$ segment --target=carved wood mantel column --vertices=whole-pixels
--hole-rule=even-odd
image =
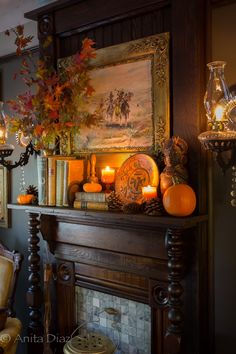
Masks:
[[[182,345],[183,325],[183,321],[182,302],[181,297],[183,293],[183,288],[180,282],[182,280],[183,276],[184,263],[183,258],[183,247],[184,243],[182,238],[183,234],[183,230],[179,229],[174,229],[168,228],[167,235],[166,246],[168,258],[168,279],[169,283],[168,288],[168,292],[169,298],[168,302],[169,306],[168,317],[170,324],[167,329],[165,339],[166,343],[166,354],[176,354],[181,352]]]
[[[38,235],[39,231],[39,225],[38,214],[29,212],[29,216],[28,227],[29,232],[28,245],[29,256],[28,257],[29,283],[29,287],[27,293],[27,302],[29,310],[29,315],[28,334],[30,338],[28,347],[29,353],[40,354],[43,352],[43,345],[42,341],[43,331],[43,326],[41,320],[41,308],[43,300],[41,287],[40,268],[40,257],[39,252],[40,248],[38,244],[39,244],[40,239]]]

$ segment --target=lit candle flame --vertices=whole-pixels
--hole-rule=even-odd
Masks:
[[[215,116],[217,121],[221,121],[223,117],[224,113],[224,109],[221,105],[217,105],[215,111]]]

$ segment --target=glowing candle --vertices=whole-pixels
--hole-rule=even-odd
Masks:
[[[149,200],[153,198],[156,198],[157,196],[157,188],[149,185],[147,186],[142,187],[142,193],[143,197],[147,200]]]
[[[221,121],[223,117],[224,113],[224,109],[221,105],[217,105],[215,111],[215,116],[217,121]]]
[[[101,179],[103,183],[110,184],[114,182],[115,178],[115,170],[109,167],[110,166],[105,166],[107,167],[101,170]]]

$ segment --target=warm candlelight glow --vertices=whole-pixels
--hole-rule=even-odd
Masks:
[[[215,109],[215,116],[217,121],[221,121],[223,117],[224,112],[224,108],[220,105],[217,105]]]
[[[0,144],[5,144],[6,142],[6,131],[5,127],[0,127]]]
[[[101,179],[103,183],[110,184],[114,182],[115,178],[115,169],[113,169],[108,166],[105,167],[107,168],[102,169],[101,172]]]
[[[142,187],[142,193],[143,197],[147,200],[149,200],[153,198],[156,198],[157,196],[157,188],[149,185],[147,186]]]

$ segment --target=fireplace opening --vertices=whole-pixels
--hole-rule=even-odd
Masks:
[[[109,338],[112,342],[115,348],[115,354],[151,354],[151,308],[146,304],[100,292],[78,286],[76,286],[76,319],[79,333],[84,336],[89,333],[101,334],[103,338]]]

